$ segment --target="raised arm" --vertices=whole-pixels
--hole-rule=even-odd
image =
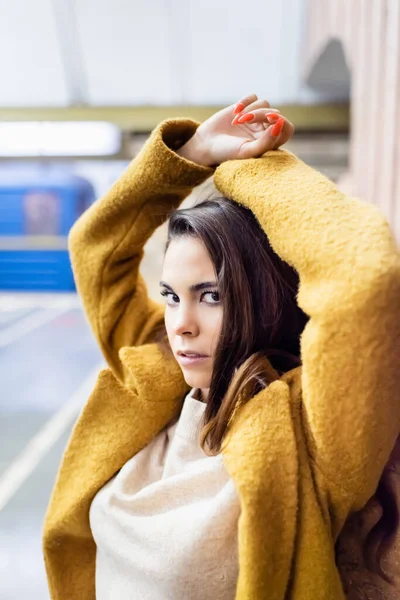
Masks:
[[[332,182],[287,151],[268,152],[263,158],[223,163],[215,172],[215,183],[223,194],[251,209],[258,219],[276,252],[297,270],[300,277],[298,304],[310,317],[301,339],[302,371],[302,420],[311,463],[334,485],[336,497],[344,496],[353,508],[361,507],[374,492],[382,470],[400,430],[400,408],[398,364],[400,337],[400,263],[398,251],[388,225],[377,207],[346,196],[338,190]]]
[[[86,314],[96,338],[105,357],[114,372],[122,380],[124,376],[118,352],[122,346],[137,345],[150,341],[155,329],[162,323],[164,310],[162,306],[148,298],[145,282],[138,271],[145,243],[154,231],[195,187],[212,174],[213,169],[195,164],[179,156],[174,150],[186,142],[196,131],[198,124],[190,120],[179,119],[172,121],[166,121],[156,128],[139,154],[105,196],[90,207],[73,226],[68,239],[73,270],[78,291],[82,299]]]

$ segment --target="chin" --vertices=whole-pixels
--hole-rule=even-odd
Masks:
[[[182,370],[183,375],[186,383],[192,388],[210,389],[211,378],[210,374],[189,372],[185,370]]]

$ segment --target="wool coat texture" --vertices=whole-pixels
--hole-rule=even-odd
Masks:
[[[188,389],[176,360],[162,352],[154,340],[155,333],[163,324],[164,306],[150,299],[139,271],[144,245],[154,231],[196,186],[213,175],[216,186],[223,195],[252,210],[277,254],[299,272],[298,304],[310,318],[301,337],[302,366],[282,376],[236,411],[221,447],[225,465],[240,496],[241,514],[238,524],[239,546],[239,573],[235,600],[344,600],[345,594],[335,558],[335,544],[350,515],[362,510],[373,497],[400,430],[399,371],[397,361],[400,336],[400,262],[398,250],[386,220],[376,207],[340,193],[332,182],[285,150],[272,151],[257,159],[227,161],[213,170],[183,159],[175,151],[195,133],[198,123],[185,119],[167,120],[154,130],[142,150],[109,192],[84,213],[70,232],[70,252],[77,286],[89,321],[107,363],[75,425],[63,457],[45,519],[43,547],[51,600],[95,600],[95,547],[89,523],[89,507],[96,493],[131,457],[151,441],[178,414]]]

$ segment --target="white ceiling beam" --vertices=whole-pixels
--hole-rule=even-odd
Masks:
[[[63,64],[70,105],[83,105],[87,103],[88,99],[88,85],[87,76],[80,38],[77,25],[77,15],[76,11],[75,0],[52,0],[52,4],[61,58]]]

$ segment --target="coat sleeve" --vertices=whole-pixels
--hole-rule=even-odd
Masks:
[[[190,138],[199,124],[183,118],[164,122],[154,130],[142,150],[106,195],[91,206],[74,225],[69,236],[69,246],[75,281],[89,322],[107,362],[119,379],[124,379],[123,369],[118,354],[121,347],[141,344],[150,341],[155,330],[162,324],[164,311],[163,306],[149,299],[145,283],[139,271],[144,245],[154,231],[194,188],[213,173],[212,169],[197,165],[180,157],[174,150]]]
[[[331,181],[286,151],[269,152],[260,159],[227,162],[218,167],[215,174],[216,187],[225,195],[251,209],[263,228],[277,254],[297,270],[300,280],[297,303],[310,318],[301,338],[302,378],[302,421],[310,462],[334,488],[334,497],[344,502],[347,510],[361,508],[373,494],[400,429],[400,387],[398,361],[400,346],[400,267],[399,254],[389,227],[380,211],[372,205],[347,196],[340,192]]]

